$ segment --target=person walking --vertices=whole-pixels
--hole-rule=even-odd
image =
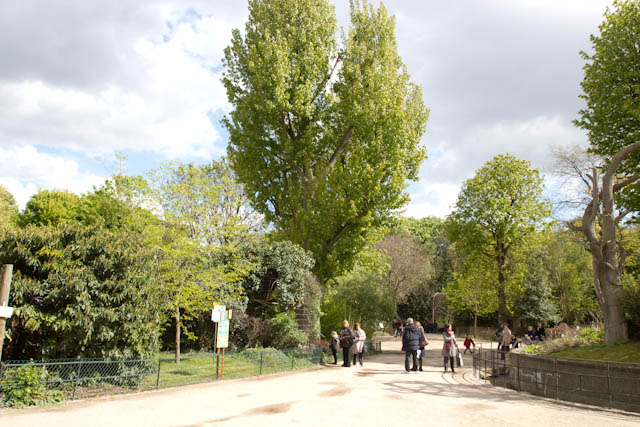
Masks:
[[[428,346],[428,340],[427,340],[425,335],[424,334],[424,329],[421,324],[421,323],[416,321],[415,323],[416,327],[418,327],[422,333],[424,338],[421,342],[417,351],[418,367],[418,371],[423,371],[423,359],[425,355],[425,348],[427,344]]]
[[[403,345],[401,350],[405,352],[405,373],[413,372],[417,373],[418,364],[417,361],[417,350],[424,339],[424,335],[414,323],[412,318],[408,318],[404,330],[402,337],[402,341]],[[410,370],[410,359],[412,359],[412,367]]]
[[[337,363],[337,357],[339,341],[337,332],[332,330],[331,334],[331,338],[332,336],[330,347],[334,360],[333,364],[336,365]]]
[[[365,331],[361,327],[360,322],[356,322],[354,331],[356,338],[355,342],[352,348],[353,356],[353,365],[356,365],[356,360],[357,358],[361,366],[363,366],[363,355],[365,347],[366,335]]]
[[[355,334],[353,330],[349,327],[349,323],[346,319],[343,322],[343,327],[339,334],[340,346],[343,351],[343,363],[342,367],[351,367],[351,348],[355,341]]]
[[[475,345],[475,343],[473,339],[470,334],[467,334],[464,344],[465,349],[463,354],[466,354],[468,350],[472,355],[474,353]],[[470,349],[472,345],[474,349]]]
[[[446,324],[444,326],[443,339],[444,343],[443,344],[442,354],[444,358],[444,371],[447,372],[447,366],[449,362],[451,369],[452,373],[455,373],[455,359],[458,352],[458,348],[456,338],[451,326],[452,325]]]
[[[503,326],[501,336],[501,344],[500,348],[501,352],[501,360],[505,360],[506,353],[510,352],[510,347],[512,339],[512,334],[509,328],[507,323],[505,323],[501,326]]]

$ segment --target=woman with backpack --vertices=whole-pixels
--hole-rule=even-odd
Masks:
[[[346,319],[343,322],[343,327],[339,334],[340,346],[343,351],[343,363],[342,367],[351,367],[351,347],[353,346],[356,337],[354,331],[349,327],[349,323]]]

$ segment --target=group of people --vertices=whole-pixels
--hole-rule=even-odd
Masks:
[[[343,362],[342,367],[350,367],[358,362],[363,367],[363,356],[366,351],[366,334],[359,321],[354,324],[355,329],[350,329],[348,320],[343,320],[343,327],[339,333],[333,330],[331,334],[332,338],[330,347],[334,360],[333,364],[337,364],[338,347],[342,348],[343,356]]]
[[[502,353],[502,359],[504,359],[504,354],[508,352],[512,349],[518,348],[520,342],[515,334],[513,334],[509,328],[507,323],[503,323],[496,331],[496,335],[498,340],[499,349]],[[527,332],[523,337],[521,342],[524,346],[541,343],[546,340],[546,332],[544,326],[539,321],[536,330],[530,325]]]
[[[403,345],[402,349],[405,353],[405,373],[416,373],[423,370],[423,359],[426,354],[425,348],[429,343],[424,334],[425,332],[419,322],[414,322],[412,318],[408,318],[405,324],[402,340]],[[445,324],[443,330],[443,347],[441,353],[443,357],[444,367],[446,373],[450,367],[452,373],[455,373],[455,369],[456,365],[461,366],[463,362],[455,335],[450,324]],[[469,335],[464,344],[467,349],[465,352],[473,345],[475,348],[475,344]]]
[[[426,347],[429,343],[425,335],[425,330],[419,322],[414,322],[413,318],[409,318],[398,325],[394,322],[394,337],[398,334],[402,337],[402,350],[405,354],[404,365],[405,369],[404,373],[416,373],[423,370],[423,360],[426,354]],[[338,352],[341,347],[343,355],[343,362],[342,367],[350,367],[359,363],[363,367],[363,356],[366,351],[366,334],[360,323],[356,322],[353,330],[349,326],[349,322],[345,319],[340,332],[332,331],[330,348],[334,359],[333,364],[337,364]],[[462,359],[456,338],[451,325],[445,324],[443,330],[443,344],[442,353],[445,373],[450,369],[454,374],[456,365],[462,366]],[[472,337],[468,336],[463,344],[466,348],[465,353],[470,350],[472,353],[471,346],[476,347]]]

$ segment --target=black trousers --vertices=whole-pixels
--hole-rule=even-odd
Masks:
[[[333,350],[332,348],[332,353],[334,360],[333,364],[337,364],[337,350]]]
[[[447,363],[449,362],[451,367],[451,371],[454,372],[455,372],[455,362],[454,357],[446,356],[444,356],[444,368],[446,372],[447,370]]]
[[[412,359],[412,370],[416,372],[418,368],[417,363],[417,350],[411,350],[409,351],[405,351],[405,369],[406,371],[410,371],[410,363],[410,359]]]
[[[343,366],[351,367],[351,347],[343,347]]]
[[[353,354],[353,359],[352,363],[355,365],[356,365],[356,361],[357,359],[362,367],[363,365],[363,353],[356,353],[358,354]]]

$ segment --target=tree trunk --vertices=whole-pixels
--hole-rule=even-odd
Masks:
[[[477,312],[475,312],[474,315],[474,335],[476,338],[478,337],[477,332]]]
[[[180,311],[177,307],[174,312],[175,324],[176,329],[175,332],[175,363],[178,364],[180,363],[180,350],[181,332],[181,328]]]
[[[503,244],[498,244],[496,248],[496,260],[498,271],[498,285],[497,294],[499,302],[498,310],[499,316],[499,322],[501,325],[507,321],[508,312],[506,302],[506,276],[504,271],[506,259],[506,252]]]

